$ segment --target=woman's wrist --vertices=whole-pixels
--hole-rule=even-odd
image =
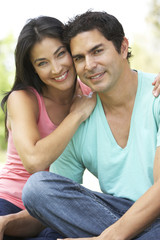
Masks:
[[[87,118],[85,113],[80,111],[79,112],[73,111],[74,112],[70,112],[68,116],[72,118],[72,123],[73,121],[79,125],[87,119],[85,118]]]
[[[9,224],[10,216],[11,215],[7,215],[5,216],[0,216],[0,233],[4,233],[7,228],[8,222]]]

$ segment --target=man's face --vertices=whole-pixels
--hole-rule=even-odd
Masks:
[[[109,91],[114,87],[115,87],[122,73],[124,59],[126,60],[128,49],[124,52],[119,54],[116,50],[112,42],[107,40],[97,29],[92,30],[80,33],[71,39],[70,47],[77,73],[81,80],[87,85],[94,91],[99,92],[105,92]]]

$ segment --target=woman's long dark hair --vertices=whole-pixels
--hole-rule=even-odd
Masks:
[[[30,52],[32,48],[36,43],[41,41],[46,37],[55,38],[60,39],[63,43],[63,33],[64,27],[63,23],[58,20],[58,19],[46,16],[41,16],[36,18],[30,19],[28,21],[20,33],[16,47],[15,52],[15,61],[16,67],[15,80],[13,85],[10,91],[5,93],[5,95],[1,102],[1,107],[5,114],[5,128],[6,126],[7,113],[6,102],[7,100],[12,91],[17,90],[22,90],[26,89],[30,86],[36,89],[40,94],[42,93],[42,89],[45,85],[36,73],[30,60]],[[7,128],[6,129],[6,138],[8,134]]]

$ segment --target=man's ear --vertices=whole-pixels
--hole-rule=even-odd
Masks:
[[[129,44],[128,40],[125,36],[124,38],[121,46],[121,53],[124,59],[125,58],[126,59],[128,54],[128,50]]]

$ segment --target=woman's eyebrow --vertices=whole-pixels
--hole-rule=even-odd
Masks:
[[[67,48],[65,46],[61,46],[52,54],[55,55],[63,48]],[[43,61],[47,59],[45,58],[37,58],[39,59],[35,59],[34,63],[41,61]]]
[[[66,48],[66,47],[62,45],[62,46],[59,47],[54,53],[55,56],[62,48]]]

